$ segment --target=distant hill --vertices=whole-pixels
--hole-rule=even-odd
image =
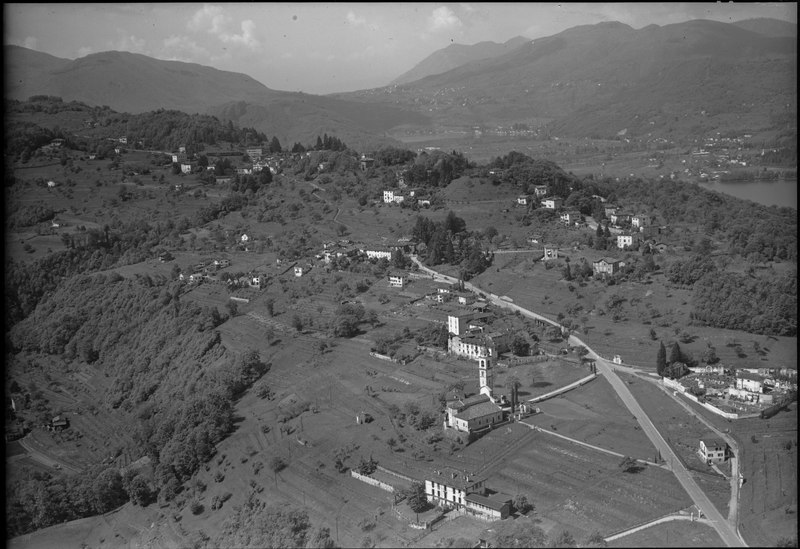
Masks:
[[[244,74],[219,70],[198,64],[159,60],[138,54],[114,51],[98,53],[74,60],[62,59],[21,47],[6,46],[6,98],[25,100],[34,95],[60,96],[64,101],[78,101],[97,106],[106,105],[116,111],[135,114],[161,109],[174,109],[189,113],[211,114],[278,137],[283,142],[297,141],[305,144],[325,133],[338,136],[349,145],[359,142],[394,141],[381,135],[394,126],[405,124],[426,125],[427,119],[424,115],[385,105],[366,106],[341,99],[273,90]]]
[[[518,36],[502,44],[490,41],[486,41],[470,45],[452,44],[433,53],[410,70],[393,80],[389,85],[397,85],[404,84],[418,80],[427,76],[443,73],[470,62],[496,57],[505,54],[529,41],[528,38]]]
[[[797,24],[791,23],[786,21],[768,18],[755,18],[736,22],[732,24],[743,29],[768,36],[777,37],[790,37],[797,38]]]
[[[796,114],[797,43],[793,38],[767,36],[730,24],[704,20],[663,26],[653,25],[637,30],[616,21],[575,27],[555,35],[528,42],[499,57],[471,62],[444,73],[430,76],[404,85],[338,95],[343,98],[412,106],[428,111],[438,124],[455,126],[523,122],[536,118],[550,119],[553,135],[613,137],[623,130],[632,135],[660,131],[677,137],[698,134],[713,128],[743,128],[772,123],[773,117]]]

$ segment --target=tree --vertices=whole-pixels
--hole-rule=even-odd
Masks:
[[[637,460],[626,455],[620,463],[619,467],[623,472],[628,473],[636,473],[640,472],[643,468],[637,461]]]
[[[518,494],[514,497],[512,505],[515,511],[522,514],[526,514],[531,511],[535,511],[535,506],[528,500],[527,496],[522,494]]]
[[[424,484],[417,482],[413,482],[407,492],[407,498],[409,507],[416,513],[425,512],[430,506],[426,496]]]
[[[101,472],[94,480],[93,485],[96,509],[101,513],[109,511],[121,505],[127,501],[128,497],[124,489],[121,476],[118,469],[110,468]]]
[[[303,329],[303,323],[299,315],[295,314],[292,318],[291,323],[292,327],[294,327],[300,333]]]
[[[270,153],[278,153],[282,152],[282,148],[277,136],[274,136],[270,142],[269,149]]]
[[[517,356],[528,356],[530,352],[530,345],[526,339],[521,335],[517,334],[512,342],[510,347],[512,352]]]
[[[684,362],[684,356],[677,342],[675,342],[672,347],[670,351],[669,359],[668,363],[680,362]]]
[[[287,464],[282,457],[278,456],[274,456],[270,461],[270,467],[273,472],[276,473],[281,471],[287,467]]]
[[[666,350],[662,340],[660,344],[656,360],[657,374],[663,377],[667,366],[666,355]]]

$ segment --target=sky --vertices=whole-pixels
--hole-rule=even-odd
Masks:
[[[102,51],[117,50],[143,54],[159,59],[190,62],[247,74],[271,89],[323,94],[385,86],[437,50],[454,43],[468,45],[484,41],[503,43],[519,35],[532,39],[553,35],[572,27],[606,21],[619,21],[637,29],[653,24],[665,25],[699,18],[730,22],[757,17],[767,17],[797,23],[797,3],[538,3],[241,3],[209,4],[187,3],[122,4],[4,4],[4,44],[18,45],[63,58],[74,59]]]

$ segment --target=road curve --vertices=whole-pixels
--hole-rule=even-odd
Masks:
[[[588,351],[587,356],[595,360],[598,372],[606,378],[626,406],[634,416],[644,432],[669,465],[681,485],[697,507],[710,522],[725,544],[730,547],[747,547],[746,543],[738,534],[736,527],[726,520],[700,488],[633,396],[627,386],[616,374],[612,363],[601,357],[576,336],[569,336],[570,345],[585,347]],[[464,287],[474,292],[480,292],[494,305],[517,311],[531,318],[542,320],[554,326],[559,326],[556,322],[500,298],[469,283],[464,283]],[[452,283],[458,282],[457,278],[441,274],[423,265],[416,256],[411,256],[412,261],[422,270],[431,274],[435,280]]]

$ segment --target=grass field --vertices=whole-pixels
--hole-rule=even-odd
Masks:
[[[618,468],[619,458],[567,442],[543,433],[536,433],[528,444],[514,452],[490,479],[491,487],[509,494],[524,493],[535,503],[538,516],[553,521],[552,530],[567,529],[577,539],[586,539],[596,530],[606,535],[690,506],[691,501],[670,472],[656,467],[646,467],[637,474],[624,473]]]
[[[646,435],[638,428],[638,424],[605,379],[599,377],[591,382],[555,398],[536,404],[543,412],[525,420],[525,422],[545,428],[575,439],[635,458],[653,461],[655,450]]]
[[[730,485],[728,480],[714,472],[710,466],[706,465],[698,453],[700,438],[714,436],[714,433],[696,418],[688,413],[652,382],[635,376],[619,373],[620,378],[626,381],[630,390],[656,427],[691,473],[694,479],[700,486],[715,506],[724,517],[728,516],[730,497]]]

